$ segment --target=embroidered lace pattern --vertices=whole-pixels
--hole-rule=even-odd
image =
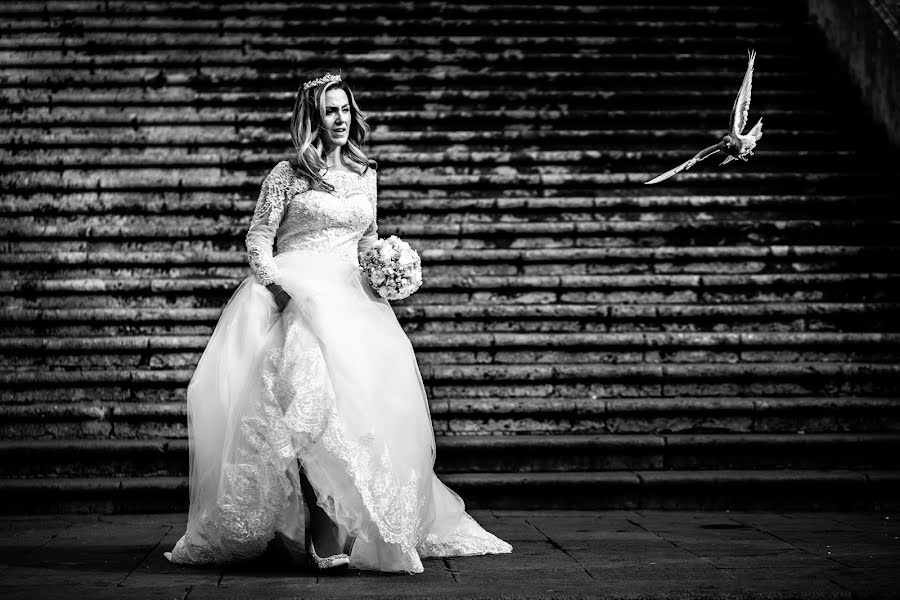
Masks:
[[[374,444],[374,433],[369,433],[355,440],[348,435],[337,412],[335,396],[323,357],[313,334],[300,322],[295,321],[288,326],[283,350],[272,351],[270,366],[263,374],[267,412],[285,407],[283,415],[274,426],[273,434],[279,440],[290,437],[291,432],[305,444],[319,443],[329,453],[344,462],[370,516],[385,542],[399,544],[408,561],[406,568],[413,572],[422,572],[423,568],[415,546],[422,537],[426,526],[420,516],[425,508],[425,497],[418,498],[419,477],[414,470],[404,477],[395,472],[387,446],[378,449]],[[334,508],[326,503],[326,512],[335,521]],[[281,443],[272,441],[270,445],[277,446]]]
[[[260,402],[257,413],[242,418],[233,461],[223,464],[222,491],[212,514],[205,514],[198,521],[199,525],[180,539],[168,558],[174,563],[226,563],[249,559],[262,554],[277,529],[284,525],[285,510],[288,506],[290,493],[300,493],[296,483],[286,475],[286,467],[295,457],[289,434],[282,422],[282,411],[268,403]]]
[[[263,182],[248,232],[245,239],[249,263],[256,279],[262,286],[275,282],[280,282],[280,273],[273,259],[272,243],[284,213],[285,207],[295,195],[305,192],[309,187],[306,179],[296,176],[293,169],[288,161],[281,161],[272,169]]]
[[[423,557],[471,556],[476,555],[508,553],[512,552],[512,546],[484,529],[468,514],[464,513],[460,524],[452,534],[443,538],[439,538],[433,534],[428,534],[426,538],[417,548],[418,553]]]

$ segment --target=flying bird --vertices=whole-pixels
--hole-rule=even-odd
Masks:
[[[741,134],[746,126],[751,97],[752,78],[756,52],[750,50],[748,66],[741,87],[735,100],[731,114],[731,130],[716,144],[702,150],[689,160],[674,168],[644,183],[654,184],[665,180],[682,171],[690,168],[698,162],[718,152],[724,152],[727,156],[720,166],[737,159],[746,161],[748,156],[752,155],[757,142],[762,136],[762,117],[746,135]]]

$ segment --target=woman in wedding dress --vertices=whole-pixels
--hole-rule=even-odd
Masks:
[[[257,557],[275,540],[293,556],[324,570],[339,567],[418,573],[423,571],[421,557],[477,555],[512,552],[509,544],[483,529],[466,511],[464,501],[434,475],[435,443],[428,402],[412,346],[387,301],[374,292],[359,267],[358,253],[372,246],[377,239],[375,166],[360,149],[370,131],[351,91],[336,70],[310,72],[298,90],[290,126],[297,157],[277,164],[264,180],[246,239],[251,275],[241,283],[225,307],[187,389],[190,462],[190,507],[186,532],[166,557],[176,564],[226,563]]]

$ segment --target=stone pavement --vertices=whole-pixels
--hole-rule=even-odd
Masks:
[[[474,510],[470,512],[483,526],[513,544],[513,554],[426,560],[424,575],[384,574],[354,571],[324,576],[280,562],[276,556],[229,568],[194,568],[171,565],[163,556],[183,532],[186,514],[122,515],[56,515],[1,518],[3,536],[0,548],[0,598],[168,599],[383,598],[876,598],[900,598],[900,523],[894,513],[748,512],[722,511],[528,511]]]

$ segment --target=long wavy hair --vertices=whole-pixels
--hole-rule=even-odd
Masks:
[[[321,68],[306,72],[298,88],[290,123],[290,131],[295,151],[290,161],[293,167],[309,180],[311,189],[333,191],[333,187],[323,179],[322,171],[326,168],[325,156],[327,148],[323,141],[325,113],[325,95],[329,90],[344,89],[349,101],[351,116],[348,128],[348,142],[341,147],[341,158],[346,163],[356,163],[362,167],[363,174],[370,168],[377,168],[377,163],[367,158],[362,148],[369,135],[370,129],[366,121],[365,115],[358,107],[353,93],[343,77],[339,68]],[[332,81],[303,90],[303,83],[323,76],[327,73],[341,75],[342,80],[338,82]]]

